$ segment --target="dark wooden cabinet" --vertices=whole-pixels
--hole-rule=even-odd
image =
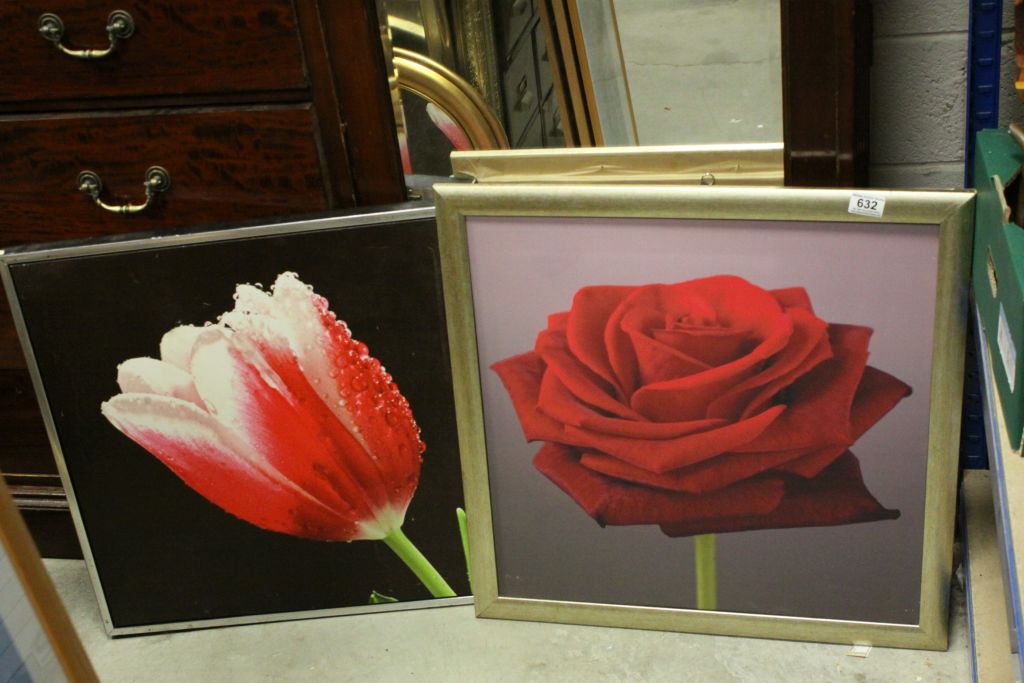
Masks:
[[[868,185],[870,74],[873,33],[872,26],[872,5],[870,0],[781,0],[783,83],[783,103],[786,184],[794,186],[844,187]]]
[[[0,249],[12,245],[310,213],[358,205],[402,201],[405,192],[374,0],[234,0],[211,3],[188,0],[128,0],[112,4],[93,0],[0,3],[0,43],[7,53],[0,63]],[[5,301],[0,310],[0,466],[44,553],[59,556],[75,552],[66,503]],[[147,168],[165,168],[171,182],[144,210],[129,216],[105,210],[79,189],[79,173],[90,170],[102,181],[101,200],[110,206],[143,203]],[[54,41],[53,18],[41,23],[44,13],[57,17],[64,30],[59,43],[69,50],[104,50],[111,44],[107,28],[113,9],[131,16],[131,36],[117,39],[111,54],[86,60],[63,52]]]

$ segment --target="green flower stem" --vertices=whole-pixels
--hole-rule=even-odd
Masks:
[[[448,597],[455,597],[455,593],[452,589],[427,559],[412,543],[399,528],[395,530],[382,540],[413,572],[435,598]]]
[[[715,536],[711,534],[694,536],[694,542],[696,573],[696,593],[698,609],[709,610],[717,610],[717,585]]]
[[[467,570],[467,577],[470,583],[472,589],[472,579],[468,533],[467,516],[465,510],[457,507],[456,511],[461,540],[465,558]]]

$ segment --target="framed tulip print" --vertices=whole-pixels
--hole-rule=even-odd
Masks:
[[[433,206],[177,235],[14,250],[2,256],[3,276],[108,630],[114,635],[330,614],[466,603],[469,587],[459,519],[462,491]]]
[[[868,216],[852,191],[776,188],[485,184],[437,186],[439,229],[467,507],[475,601],[478,616],[904,647],[946,647],[973,194],[950,192],[878,192],[867,197],[875,209]]]

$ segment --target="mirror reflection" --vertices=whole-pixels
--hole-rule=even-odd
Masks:
[[[394,45],[427,56],[465,78],[500,121],[511,148],[778,142],[783,139],[780,0],[464,0],[456,4],[439,0],[380,0],[390,30],[387,37]],[[422,127],[422,138],[438,137],[436,124],[415,105],[406,105],[404,125],[411,140]],[[446,165],[423,161],[412,166],[433,172]],[[437,153],[445,157],[448,146],[440,145]],[[468,122],[455,120],[464,129]]]

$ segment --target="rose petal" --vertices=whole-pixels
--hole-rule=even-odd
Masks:
[[[636,287],[626,286],[593,286],[580,289],[574,297],[567,323],[567,346],[574,357],[611,386],[617,385],[617,377],[610,363],[608,351],[604,343],[604,328],[613,311]]]
[[[895,519],[900,516],[900,511],[884,508],[865,487],[856,456],[847,451],[817,477],[808,480],[795,477],[785,479],[785,496],[776,508],[768,514],[757,514],[729,517],[723,516],[710,522],[698,519],[662,524],[661,529],[666,535],[674,537],[713,533],[723,533],[748,530],[841,525]]]
[[[558,328],[549,328],[538,335],[535,350],[547,365],[548,371],[554,373],[577,399],[595,408],[616,416],[631,419],[644,419],[642,415],[633,410],[616,395],[617,389],[610,385],[584,365],[571,353],[565,333]]]
[[[117,381],[122,393],[148,393],[183,399],[202,407],[202,403],[196,391],[189,373],[176,366],[169,363],[150,358],[141,357],[128,360],[118,366]]]
[[[806,291],[803,287],[793,287],[771,290],[768,291],[784,309],[793,308],[803,309],[813,314],[814,313],[811,301]]]
[[[828,358],[832,356],[827,330],[827,324],[809,313],[800,309],[791,309],[786,312],[792,323],[793,331],[788,343],[772,360],[770,366],[730,388],[710,401],[707,411],[708,416],[735,419],[745,417],[764,409],[768,401],[781,390]]]
[[[619,480],[663,489],[697,494],[716,490],[773,469],[784,469],[785,464],[813,456],[823,467],[837,458],[846,450],[845,446],[821,448],[808,454],[807,450],[784,451],[760,453],[726,453],[692,466],[660,474],[638,468],[616,458],[598,453],[584,453],[579,461],[583,466]]]
[[[828,329],[834,357],[820,364],[789,387],[784,402],[789,407],[782,417],[756,439],[736,449],[743,452],[788,450],[800,448],[818,448],[830,445],[847,445],[853,443],[853,433],[850,421],[853,399],[864,371],[868,345],[872,330],[866,327],[831,324]]]
[[[717,517],[766,514],[780,502],[783,490],[781,481],[766,479],[744,482],[728,489],[702,496],[665,492],[615,481],[580,466],[577,456],[571,449],[546,443],[538,452],[533,461],[535,467],[572,498],[591,517],[602,525],[649,524],[690,520],[709,520]]]
[[[854,443],[886,414],[891,410],[905,397],[912,393],[911,387],[889,374],[867,365],[857,391],[851,411],[852,442]],[[814,477],[831,462],[820,457],[810,455],[790,462],[779,468],[806,477]]]
[[[659,329],[708,327],[714,329],[748,330],[751,339],[761,341],[757,358],[744,357],[715,369],[716,374],[706,380],[716,382],[733,373],[742,373],[783,347],[785,340],[776,338],[788,324],[777,301],[767,292],[736,276],[715,276],[671,285],[651,285],[638,288],[623,301],[609,319],[605,332],[605,341],[613,368],[626,392],[637,389],[640,377],[646,377],[648,384],[637,392],[648,390],[651,381],[668,380],[676,375],[664,374],[660,366],[642,370],[642,364],[649,361],[656,348],[647,343],[637,341],[651,336],[650,326],[657,320]],[[685,354],[700,361],[706,360],[696,345]],[[650,417],[658,419],[648,411],[638,407],[635,396],[631,406]],[[654,354],[658,363],[669,363],[670,359]],[[644,346],[645,359],[640,359],[638,343]],[[703,372],[692,377],[703,377]]]
[[[147,394],[120,394],[101,406],[102,413],[113,425],[155,456],[195,491],[229,513],[263,529],[319,540],[347,540],[359,535],[355,517],[340,515],[340,509],[327,507],[275,471],[250,460],[226,439],[215,418],[191,403],[178,399]]]
[[[781,315],[774,319],[775,325],[758,346],[743,358],[698,374],[644,386],[633,394],[630,404],[633,409],[651,419],[661,421],[673,421],[699,419],[709,417],[708,408],[712,401],[728,389],[759,373],[763,363],[786,347],[793,332],[793,324],[788,316]]]
[[[540,440],[551,441],[559,441],[563,436],[561,423],[541,413],[537,409],[542,378],[547,367],[542,359],[535,352],[528,352],[494,363],[491,368],[503,383],[515,410],[526,439],[530,441]]]
[[[728,328],[696,328],[694,329],[656,329],[651,331],[651,338],[662,346],[673,349],[700,364],[702,369],[722,365],[737,359],[751,352],[758,344],[759,340],[754,338],[749,330],[739,330]]]
[[[725,424],[726,420],[705,420],[686,422],[652,422],[641,418],[632,420],[606,416],[597,412],[579,401],[573,396],[554,373],[546,372],[543,376],[537,401],[537,411],[564,425],[572,425],[586,430],[608,435],[624,436],[637,439],[667,439],[719,427]]]
[[[582,449],[600,451],[652,472],[662,473],[697,463],[725,452],[738,450],[739,446],[753,441],[784,412],[786,406],[775,406],[756,416],[720,427],[671,439],[647,440],[616,436],[593,432],[569,425],[564,426],[564,436],[556,441],[578,446]]]

